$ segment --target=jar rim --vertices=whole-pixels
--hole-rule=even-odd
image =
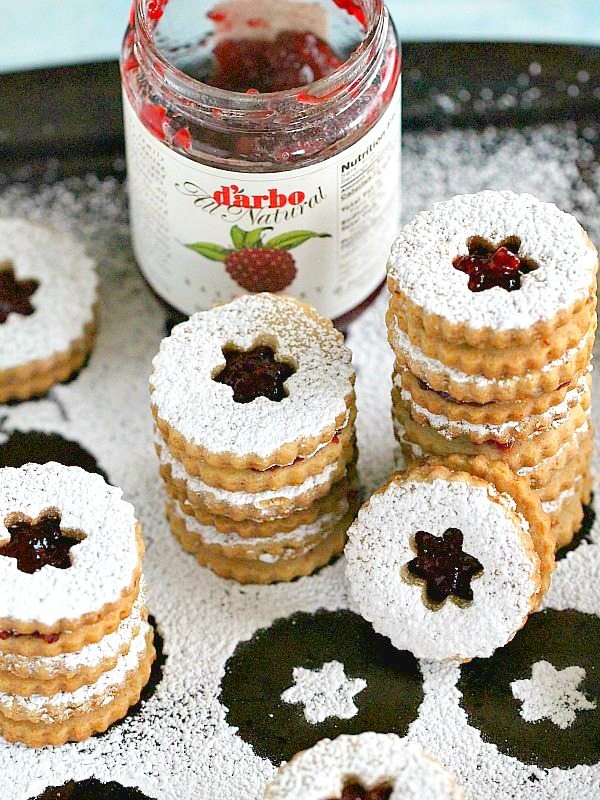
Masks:
[[[324,105],[333,101],[362,75],[369,74],[376,65],[374,55],[380,42],[385,41],[389,20],[388,12],[383,0],[359,0],[367,14],[368,24],[363,38],[347,59],[327,76],[301,86],[279,91],[253,93],[234,91],[215,87],[189,75],[173,64],[163,53],[155,41],[152,21],[147,13],[148,0],[135,0],[134,25],[137,45],[141,45],[141,59],[162,85],[166,84],[179,95],[200,106],[211,106],[233,114],[272,110],[274,105],[300,102],[307,112],[318,105],[322,114]]]

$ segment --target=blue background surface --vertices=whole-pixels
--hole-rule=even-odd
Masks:
[[[389,0],[389,5],[402,38],[406,40],[484,40],[600,44],[600,0]],[[130,7],[130,0],[1,0],[0,35],[0,72],[50,65],[109,59],[116,57]]]

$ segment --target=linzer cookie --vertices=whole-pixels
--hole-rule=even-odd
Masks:
[[[331,324],[312,309],[290,298],[266,294],[243,296],[226,305],[193,315],[189,320],[174,328],[170,337],[164,339],[153,363],[154,370],[150,380],[152,408],[160,432],[170,449],[224,468],[265,470],[275,466],[291,465],[296,458],[309,458],[347,424],[354,401],[354,376],[350,351],[345,347],[342,336]]]
[[[340,333],[314,310],[290,298],[266,294],[244,296],[228,304],[193,316],[189,321],[175,328],[155,359],[151,385],[152,408],[156,426],[155,445],[168,496],[167,516],[172,532],[184,548],[219,575],[246,583],[267,583],[307,575],[343,551],[346,531],[356,510],[354,374],[350,354]]]
[[[0,719],[0,733],[9,740],[37,746],[80,740],[106,727],[125,714],[130,704],[137,702],[154,657],[153,636],[146,621],[145,595],[141,575],[142,539],[132,506],[123,500],[121,491],[106,484],[103,478],[78,468],[51,463],[43,465],[29,464],[20,468],[5,468],[0,471]]]
[[[462,661],[491,655],[495,649],[506,644],[539,606],[548,587],[554,564],[554,541],[549,530],[549,520],[526,482],[516,477],[506,465],[485,460],[454,457],[442,462],[430,463],[396,475],[365,504],[349,532],[349,542],[346,548],[347,572],[351,592],[363,616],[398,648],[410,650],[418,657],[439,660],[456,659]]]
[[[82,367],[94,344],[96,331],[97,278],[93,262],[85,253],[83,247],[70,236],[41,224],[17,219],[0,219],[0,402],[25,399],[45,393],[55,384],[67,379]]]
[[[406,317],[415,328],[422,328],[428,336],[438,336],[447,341],[465,343],[476,348],[500,348],[533,343],[541,337],[555,336],[558,328],[571,322],[580,311],[594,302],[598,258],[596,250],[583,229],[574,218],[549,203],[543,203],[530,195],[485,191],[478,194],[458,196],[418,215],[402,232],[392,249],[389,265],[388,286],[400,304]]]
[[[392,294],[387,316],[388,338],[396,359],[392,396],[395,432],[408,463],[454,453],[503,461],[528,480],[548,511],[557,547],[567,544],[583,514],[584,497],[590,495],[577,487],[589,485],[590,448],[588,431],[591,400],[591,361],[596,329],[596,287],[597,253],[574,218],[528,195],[517,196],[509,192],[484,192],[447,201],[420,215],[408,225],[394,247],[390,261],[389,284]]]
[[[298,754],[287,763],[283,764],[265,788],[264,800],[372,800],[463,800],[464,794],[452,773],[415,743],[410,743],[394,734],[383,734],[369,732],[358,735],[343,735],[334,740],[324,739],[310,749]]]

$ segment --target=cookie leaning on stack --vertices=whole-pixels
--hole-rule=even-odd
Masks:
[[[396,357],[393,398],[396,433],[408,462],[455,453],[505,461],[518,475],[527,477],[551,519],[556,548],[569,543],[578,528],[591,493],[590,465],[593,437],[590,415],[591,393],[591,360],[596,328],[596,295],[597,251],[575,218],[529,195],[489,191],[457,197],[417,216],[404,230],[392,249],[387,282],[392,295],[387,316],[389,340]]]
[[[146,620],[145,591],[141,568],[143,549],[140,528],[131,505],[122,500],[122,491],[107,485],[101,477],[77,468],[52,463],[0,470],[0,724],[0,734],[10,741],[20,741],[30,746],[59,745],[69,741],[79,741],[105,730],[139,700],[142,689],[147,682],[155,655],[152,630]]]
[[[168,496],[167,515],[173,534],[198,561],[220,575],[246,583],[268,583],[309,574],[341,551],[358,502],[354,469],[356,455],[354,425],[355,413],[354,376],[350,353],[337,330],[311,308],[292,299],[268,294],[242,296],[230,303],[193,316],[162,342],[150,381],[152,410],[156,425],[155,443]]]

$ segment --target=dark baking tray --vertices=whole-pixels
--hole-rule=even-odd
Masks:
[[[491,124],[502,127],[516,127],[569,120],[581,128],[597,120],[600,107],[600,50],[591,47],[514,44],[450,43],[411,43],[404,46],[403,118],[405,131],[438,130],[454,127],[480,128]],[[30,71],[0,76],[0,187],[20,181],[37,184],[92,172],[100,176],[124,177],[124,150],[118,66],[114,61],[53,69]],[[142,796],[136,790],[84,780],[81,784],[47,790],[38,800],[139,800]]]
[[[515,44],[449,43],[412,43],[404,45],[404,81],[403,94],[405,131],[457,126],[481,127],[485,125],[516,126],[567,119],[582,122],[593,118],[600,108],[600,49],[588,47]],[[118,66],[115,61],[77,66],[0,75],[0,172],[5,182],[24,179],[37,182],[53,177],[64,177],[93,171],[100,176],[123,173],[123,136]],[[503,105],[496,100],[502,97],[515,99]]]

